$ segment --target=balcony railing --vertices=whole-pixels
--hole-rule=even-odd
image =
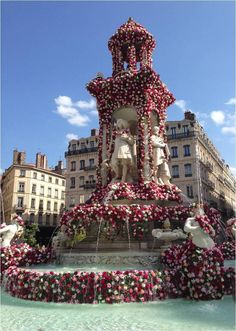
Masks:
[[[207,160],[206,165],[207,169],[211,172],[213,172],[213,165],[208,161]]]
[[[14,208],[15,211],[24,211],[26,209],[26,205],[15,205]]]
[[[97,166],[96,165],[93,165],[89,166],[84,167],[83,171],[84,170],[86,171],[91,170],[96,170]]]
[[[92,147],[90,148],[85,148],[72,151],[65,152],[65,157],[73,155],[83,154],[87,153],[96,152],[98,151],[98,147]]]
[[[210,188],[212,190],[216,189],[215,188],[215,183],[210,180],[209,181],[208,179],[207,184]]]
[[[168,141],[170,140],[179,139],[191,137],[195,136],[195,135],[194,131],[189,131],[191,132],[183,133],[179,133],[175,134],[167,135],[167,139]]]

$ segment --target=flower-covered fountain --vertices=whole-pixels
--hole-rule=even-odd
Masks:
[[[50,270],[46,272],[28,268],[22,268],[17,264],[9,266],[4,273],[6,290],[14,296],[28,300],[76,303],[108,303],[152,301],[157,299],[185,297],[193,299],[219,299],[225,294],[232,293],[234,272],[232,268],[223,268],[223,257],[220,251],[215,245],[213,238],[219,233],[219,212],[206,206],[199,212],[182,204],[182,193],[171,181],[168,165],[169,153],[165,133],[166,108],[176,100],[152,68],[152,52],[155,46],[155,40],[147,30],[130,18],[110,39],[108,45],[112,55],[113,68],[112,77],[105,78],[100,73],[87,86],[88,91],[96,98],[99,116],[98,183],[96,190],[84,205],[79,205],[61,217],[61,231],[54,241],[56,249],[57,260],[63,263],[73,262],[76,267],[74,271],[57,272]],[[167,223],[167,218],[172,225],[175,221],[183,226],[189,236],[185,243],[173,246],[162,253],[161,259],[164,267],[162,271],[157,263],[158,251],[151,251],[153,240],[152,234],[158,238],[157,227]],[[106,265],[102,271],[82,271],[82,263],[94,263]],[[171,240],[188,236],[180,230],[171,232],[169,227],[163,234],[167,233]],[[76,248],[68,253],[61,245],[69,241]],[[34,264],[33,258],[28,264]],[[121,265],[125,265],[122,271]]]

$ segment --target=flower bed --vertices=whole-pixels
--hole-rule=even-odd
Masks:
[[[52,271],[43,273],[26,270],[16,267],[10,267],[6,272],[6,282],[5,286],[7,291],[12,295],[22,299],[51,302],[84,303],[108,303],[133,302],[143,302],[158,299],[164,299],[165,297],[161,273],[157,271],[136,270],[101,272],[83,272],[77,271],[73,273],[57,273]]]

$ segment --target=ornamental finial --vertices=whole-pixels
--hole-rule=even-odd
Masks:
[[[133,20],[133,18],[131,17],[129,17],[128,22],[134,21]]]

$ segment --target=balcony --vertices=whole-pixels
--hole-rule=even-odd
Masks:
[[[208,160],[205,165],[206,165],[207,169],[211,172],[213,172],[213,166]]]
[[[218,178],[220,182],[224,184],[224,179],[222,175],[218,175],[220,176]]]
[[[98,147],[93,147],[89,148],[85,148],[72,151],[65,152],[65,157],[73,155],[77,155],[81,154],[90,153],[96,152],[98,151]]]
[[[39,205],[39,211],[43,211],[43,206],[41,205]]]
[[[89,166],[84,167],[84,169],[82,170],[88,171],[91,170],[89,171],[93,170],[96,170],[97,168],[97,166],[96,165],[93,165]]]
[[[15,211],[24,211],[26,209],[26,205],[15,205],[14,208]]]
[[[225,200],[225,193],[222,191],[221,190],[219,195],[221,199]]]
[[[186,138],[190,137],[194,137],[195,135],[194,131],[189,131],[191,132],[181,133],[171,135],[167,135],[167,141],[178,139]]]
[[[210,180],[207,180],[207,185],[209,186],[210,190],[215,190],[215,183]]]

